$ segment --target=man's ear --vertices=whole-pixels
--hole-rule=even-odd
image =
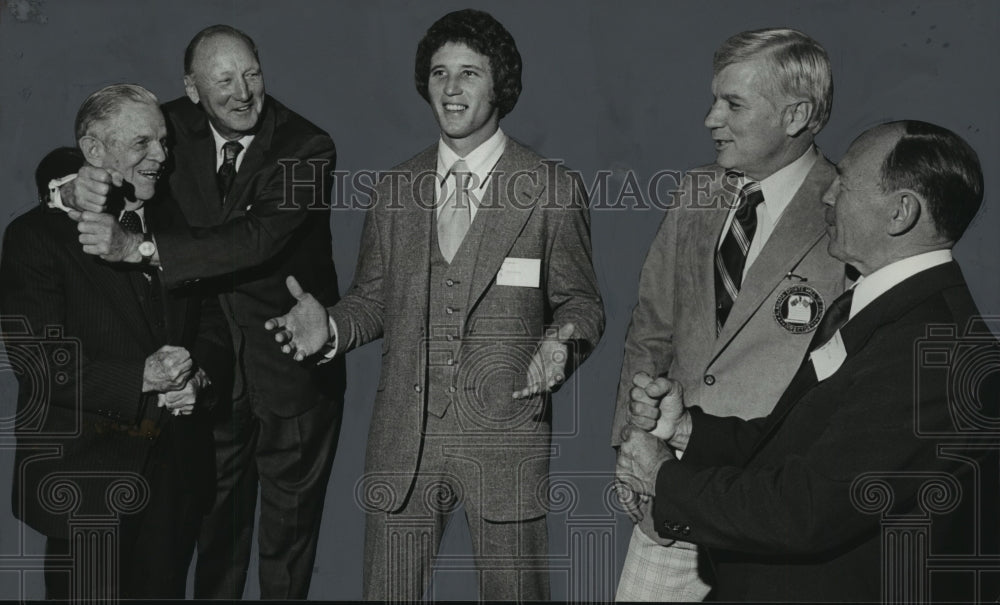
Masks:
[[[894,193],[891,202],[891,208],[892,212],[888,230],[889,235],[896,236],[906,234],[918,224],[923,211],[924,199],[912,190],[902,190]]]
[[[85,135],[78,140],[78,146],[87,162],[91,165],[97,167],[103,167],[104,160],[106,153],[106,149],[104,143],[99,139],[90,135]]]
[[[815,110],[813,102],[806,100],[800,100],[792,103],[785,108],[783,118],[785,123],[786,135],[791,136],[797,136],[804,130],[809,128],[810,122]]]
[[[184,76],[184,86],[186,95],[193,103],[198,104],[200,100],[200,96],[196,87],[193,75],[188,74]]]

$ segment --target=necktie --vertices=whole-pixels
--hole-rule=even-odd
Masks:
[[[238,141],[228,141],[223,146],[224,159],[217,173],[217,182],[219,193],[220,202],[224,204],[228,193],[232,186],[236,173],[236,160],[243,147]]]
[[[809,351],[810,353],[828,342],[838,330],[844,326],[848,320],[854,293],[853,288],[846,291],[833,301],[827,310],[810,344]]]
[[[137,212],[132,210],[124,210],[121,215],[118,222],[123,229],[128,232],[140,234],[144,233],[142,222]],[[143,271],[143,275],[145,278],[147,283],[150,283],[152,278],[150,274]]]
[[[119,223],[124,230],[128,232],[142,234],[143,232],[142,223],[138,213],[132,210],[125,210],[119,219]]]
[[[454,175],[454,189],[447,197],[437,217],[437,226],[439,245],[441,252],[447,262],[451,262],[460,246],[471,224],[471,214],[468,187],[469,172],[465,161],[460,159],[454,164],[449,172],[449,177]]]
[[[747,254],[757,227],[756,206],[765,201],[758,182],[750,181],[743,186],[738,195],[735,216],[715,256],[715,285],[717,321],[717,331],[721,331],[739,292],[745,268]]]

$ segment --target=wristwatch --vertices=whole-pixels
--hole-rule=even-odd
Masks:
[[[138,250],[141,256],[141,264],[149,264],[153,256],[156,252],[156,245],[152,238],[152,234],[148,232],[143,234],[143,240],[139,245]]]

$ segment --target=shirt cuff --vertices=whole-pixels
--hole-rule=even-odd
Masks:
[[[329,332],[332,336],[321,351],[323,359],[318,363],[324,363],[334,358],[337,354],[338,334],[336,323],[332,317],[328,317]]]

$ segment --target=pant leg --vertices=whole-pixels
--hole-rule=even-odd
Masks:
[[[533,601],[550,599],[550,575],[548,561],[548,538],[546,517],[510,522],[494,522],[481,518],[475,509],[467,506],[466,510],[476,563],[480,576],[480,599],[484,601]]]
[[[260,581],[261,599],[307,599],[313,571],[324,503],[342,419],[342,402],[338,400],[322,401],[298,416],[287,418],[275,416],[259,404],[255,405],[260,431],[255,456],[260,485],[261,507],[259,525]]]
[[[257,470],[254,454],[258,442],[259,425],[252,411],[249,396],[245,391],[243,395],[237,397],[227,409],[219,402],[213,433],[215,443],[216,495],[212,509],[204,518],[198,540],[198,556],[196,565],[194,595],[198,599],[240,599],[243,595],[250,558],[257,494]]]
[[[440,441],[430,437],[424,446],[413,487],[402,508],[398,512],[369,511],[366,517],[363,582],[363,596],[364,600],[416,601],[426,597],[430,585],[433,561],[437,554],[448,519],[459,505],[458,496],[463,492],[457,477],[449,471]],[[432,427],[441,421],[433,416],[428,419],[428,425]]]
[[[676,542],[670,546],[662,546],[651,539],[635,525],[619,582],[615,601],[675,602],[703,601],[711,589],[700,577],[697,545],[683,542]]]
[[[70,595],[70,573],[68,569],[60,569],[59,566],[53,565],[54,560],[63,559],[69,556],[69,540],[49,537],[46,541],[44,566],[45,600],[67,600]]]

